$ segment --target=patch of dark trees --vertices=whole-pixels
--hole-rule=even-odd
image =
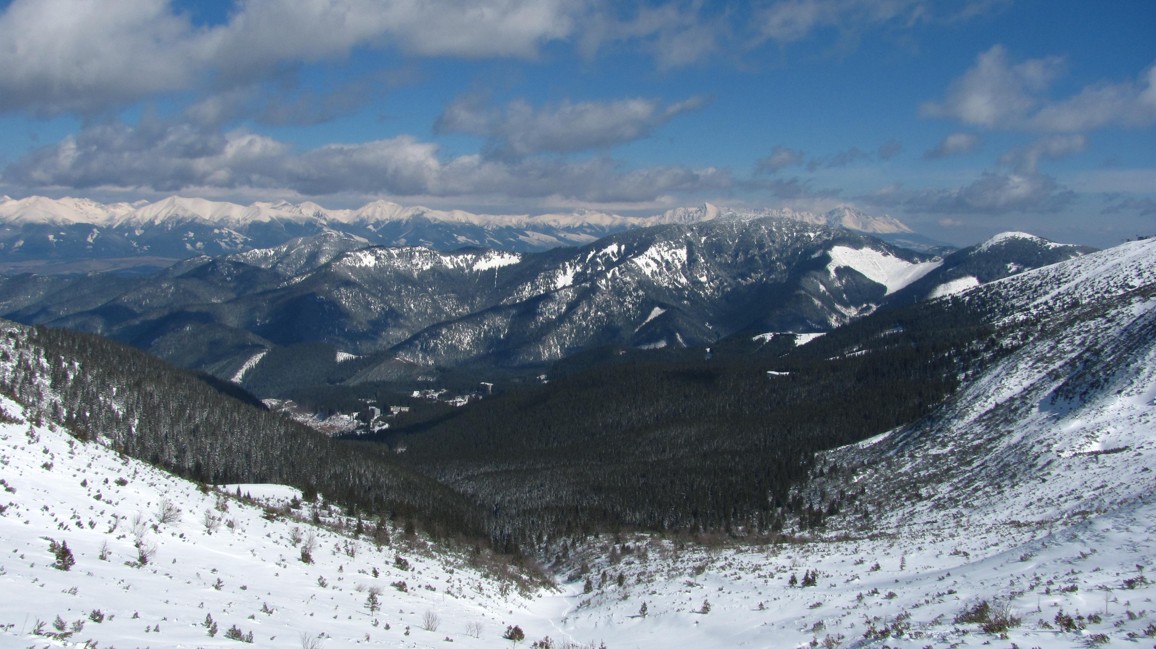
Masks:
[[[991,306],[962,300],[946,300],[879,313],[782,355],[782,346],[768,346],[774,353],[759,353],[746,337],[723,343],[709,361],[704,354],[630,355],[564,375],[544,385],[522,386],[410,429],[393,429],[378,439],[406,449],[399,460],[470,498],[488,513],[489,535],[501,546],[535,543],[547,535],[570,536],[617,530],[710,531],[745,535],[775,533],[788,522],[815,527],[842,505],[835,501],[818,510],[790,494],[792,486],[809,477],[816,452],[859,441],[929,415],[957,386],[961,378],[1008,350],[988,325]]]
[[[815,473],[815,453],[861,440],[927,416],[971,373],[1010,350],[1008,339],[991,328],[999,306],[976,300],[950,299],[882,311],[797,348],[785,343],[755,344],[748,335],[721,342],[709,359],[702,352],[611,353],[558,367],[548,383],[511,383],[490,397],[460,409],[440,408],[371,441],[337,441],[222,393],[221,389],[141,352],[92,335],[38,327],[13,343],[40,347],[47,369],[21,354],[5,389],[25,403],[54,404],[44,416],[62,421],[79,437],[101,435],[119,451],[204,483],[275,482],[318,491],[366,516],[405,517],[440,536],[486,536],[499,549],[513,551],[552,538],[625,530],[774,534],[788,524],[812,528],[844,506],[843,493],[818,507],[792,494],[792,489]]]
[[[434,481],[397,464],[384,446],[356,445],[335,440],[258,407],[233,387],[205,381],[203,376],[175,368],[143,352],[94,335],[43,327],[6,332],[18,351],[14,358],[2,359],[14,369],[0,389],[33,408],[36,418],[63,423],[71,433],[82,439],[104,438],[116,450],[201,483],[276,483],[297,486],[307,494],[319,493],[363,516],[417,520],[419,525],[437,536],[483,538],[482,515],[462,497]]]

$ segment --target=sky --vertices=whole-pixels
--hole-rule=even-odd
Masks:
[[[328,207],[355,207],[374,200],[487,213],[554,213],[582,209],[641,215],[708,202],[731,206],[825,210],[840,205],[897,217],[925,236],[963,246],[1004,230],[1022,230],[1060,241],[1106,246],[1156,232],[1156,2],[1146,0],[771,0],[744,2],[624,2],[588,0],[0,0],[0,194],[78,196],[104,201],[154,200],[174,194],[248,203],[259,200],[314,201]]]

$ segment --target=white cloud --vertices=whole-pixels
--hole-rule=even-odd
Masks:
[[[441,132],[460,132],[485,137],[487,155],[498,158],[519,158],[539,153],[563,153],[606,148],[647,137],[656,128],[681,114],[702,107],[707,101],[697,97],[666,105],[654,99],[635,98],[606,102],[568,102],[537,108],[524,101],[515,101],[500,109],[490,108],[477,96],[459,99],[446,108],[437,121],[436,129]]]
[[[622,42],[636,41],[653,56],[659,69],[666,70],[687,66],[703,60],[724,50],[724,43],[734,44],[733,29],[724,17],[708,18],[703,15],[703,3],[699,1],[686,2],[669,2],[657,5],[640,4],[630,8],[627,16],[616,16],[609,12],[593,12],[584,19],[579,40],[580,51],[588,58],[592,58],[598,51],[610,45]]]
[[[1033,128],[1046,131],[1070,132],[1093,129],[1113,125],[1128,127],[1145,127],[1156,123],[1156,64],[1142,74],[1138,83],[1099,83],[1085,88],[1078,94],[1063,101],[1045,106],[1034,115],[1030,123]]]
[[[206,52],[188,21],[173,14],[164,0],[118,0],[114,2],[92,2],[88,0],[14,0],[0,16],[0,110],[27,109],[37,113],[84,112],[186,87],[206,60]]]
[[[55,145],[33,151],[4,170],[3,181],[33,188],[111,189],[159,191],[260,189],[272,193],[312,196],[351,194],[372,196],[499,197],[512,200],[554,198],[593,203],[624,203],[653,201],[673,192],[726,191],[735,184],[728,170],[710,167],[691,168],[678,165],[633,169],[606,158],[575,161],[539,157],[513,161],[495,160],[473,155],[445,158],[435,144],[404,136],[355,144],[335,144],[300,152],[277,140],[240,130],[220,132],[187,124],[146,123],[133,128],[120,122],[89,127]]]
[[[855,146],[828,156],[814,157],[807,162],[806,169],[810,172],[814,172],[820,169],[830,169],[843,167],[872,160],[887,161],[899,155],[903,149],[902,144],[896,140],[892,139],[884,142],[874,152],[866,151]]]
[[[1066,100],[1047,97],[1047,91],[1063,70],[1063,59],[1051,56],[1012,64],[1004,47],[997,45],[979,55],[975,65],[951,84],[943,100],[923,104],[919,109],[924,116],[953,118],[967,124],[990,128],[1005,128],[1068,133],[1112,126],[1129,127],[1145,127],[1156,123],[1156,65],[1148,68],[1136,82],[1113,83],[1099,82],[1087,86]]]
[[[1005,47],[997,45],[979,55],[975,66],[951,84],[943,101],[926,103],[920,108],[924,116],[954,118],[968,124],[987,127],[1003,127],[1023,124],[1031,113],[1041,102],[1039,95],[1059,74],[1063,65],[1062,59],[1055,57],[1029,60],[1018,64],[1009,64]]]
[[[938,15],[929,0],[786,0],[761,6],[719,6],[700,0],[624,5],[595,0],[411,0],[235,0],[224,24],[196,26],[168,0],[13,0],[0,11],[0,111],[24,111],[40,114],[80,113],[89,115],[130,105],[143,99],[175,92],[217,92],[274,79],[287,70],[311,62],[340,61],[367,49],[397,51],[409,56],[476,58],[503,57],[537,59],[548,44],[566,42],[591,57],[603,48],[621,43],[652,55],[659,70],[688,66],[719,54],[740,58],[770,41],[787,43],[808,38],[818,29],[833,27],[845,36],[882,26],[905,30],[928,21],[964,19],[989,11],[989,2],[970,3],[980,9]]]
[[[972,182],[959,188],[908,190],[892,185],[863,199],[869,202],[886,207],[900,207],[911,213],[922,214],[948,214],[957,217],[977,215],[990,216],[1014,213],[1057,213],[1075,200],[1076,194],[1047,175],[1036,173],[1004,173],[986,172]]]
[[[805,159],[805,155],[802,151],[786,147],[777,144],[772,150],[770,155],[758,162],[758,170],[770,173],[776,173],[781,170],[788,167],[801,165]]]
[[[973,151],[979,144],[981,140],[978,136],[970,133],[959,132],[948,135],[934,148],[924,153],[924,159],[940,159],[958,155],[962,155]]]
[[[761,39],[773,41],[783,45],[803,41],[825,28],[833,28],[845,37],[853,36],[870,29],[884,28],[907,30],[922,24],[961,22],[996,12],[1007,4],[1007,0],[981,0],[948,6],[926,0],[779,0],[756,10],[754,20]]]
[[[426,56],[497,57],[534,57],[544,42],[569,37],[575,28],[577,16],[584,11],[583,3],[558,0],[480,0],[464,4],[448,0],[397,0],[386,3],[375,0],[298,0],[288,3],[277,0],[249,0],[230,22],[216,33],[221,67],[228,61],[242,61],[250,65],[270,64],[282,61],[307,61],[346,56],[357,46],[393,46],[409,53]]]
[[[14,0],[0,15],[0,111],[25,110],[36,113],[92,113],[129,104],[158,94],[186,90],[203,90],[215,84],[245,84],[266,79],[286,65],[348,57],[356,47],[392,48],[419,56],[496,57],[535,58],[542,44],[571,37],[587,10],[583,3],[560,0],[480,0],[463,5],[453,0],[400,0],[384,3],[373,0],[250,0],[238,4],[226,24],[197,29],[166,0],[118,0],[109,3],[84,0]]]
[[[996,214],[1011,212],[1047,212],[1057,210],[1074,199],[1073,193],[1057,184],[1051,177],[1037,174],[1006,174],[986,173],[973,183],[956,191],[943,193],[939,198],[942,211],[957,211]]]
[[[1058,159],[1082,152],[1086,147],[1086,136],[1078,135],[1056,135],[1043,138],[1027,146],[1010,151],[1001,156],[1000,163],[1014,167],[1019,173],[1030,174],[1036,173],[1039,161],[1043,159]]]

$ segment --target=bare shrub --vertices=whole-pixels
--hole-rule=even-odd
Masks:
[[[427,631],[433,632],[437,631],[440,625],[440,618],[433,610],[426,610],[422,619],[422,628]]]
[[[154,514],[154,518],[158,524],[167,525],[175,523],[179,521],[181,517],[181,511],[172,501],[167,498],[162,498]]]
[[[205,509],[202,518],[202,523],[205,529],[206,533],[210,535],[219,529],[221,522],[220,518],[209,509]]]
[[[300,643],[301,649],[321,649],[324,639],[324,635],[314,636],[304,632],[300,633]]]
[[[309,564],[313,562],[312,554],[316,547],[317,541],[315,532],[311,530],[309,532],[301,542],[300,549],[300,560],[304,563]]]
[[[473,621],[466,624],[466,635],[476,639],[481,637],[484,625],[478,621]]]

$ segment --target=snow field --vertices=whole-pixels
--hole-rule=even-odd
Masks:
[[[835,278],[835,270],[840,267],[852,268],[871,280],[886,287],[888,295],[903,288],[939,267],[943,262],[939,259],[921,263],[912,263],[881,251],[869,248],[857,249],[844,246],[834,246],[829,251],[830,261],[827,267],[828,274]]]
[[[401,647],[454,646],[493,647],[508,624],[520,624],[529,634],[538,628],[526,607],[533,599],[520,590],[521,577],[499,578],[469,564],[467,553],[435,548],[418,538],[408,539],[400,528],[389,526],[390,544],[379,547],[369,538],[317,527],[292,517],[311,518],[313,512],[330,525],[343,520],[323,504],[291,510],[285,500],[296,493],[287,487],[239,485],[260,500],[247,503],[232,496],[238,486],[206,490],[94,443],[80,442],[53,425],[39,426],[24,420],[21,406],[0,397],[0,406],[15,423],[0,424],[0,536],[3,540],[0,565],[0,647],[55,646],[137,646],[236,647],[238,642],[225,636],[234,626],[260,647],[302,647],[307,639],[327,648],[387,644]],[[57,570],[49,539],[67,545],[76,562],[69,570]],[[302,563],[301,550],[313,537],[312,564]],[[380,609],[371,612],[367,604],[370,592],[377,593]],[[138,543],[150,557],[140,566]],[[218,625],[214,636],[206,624],[209,618]],[[59,618],[63,632],[52,625]]]

